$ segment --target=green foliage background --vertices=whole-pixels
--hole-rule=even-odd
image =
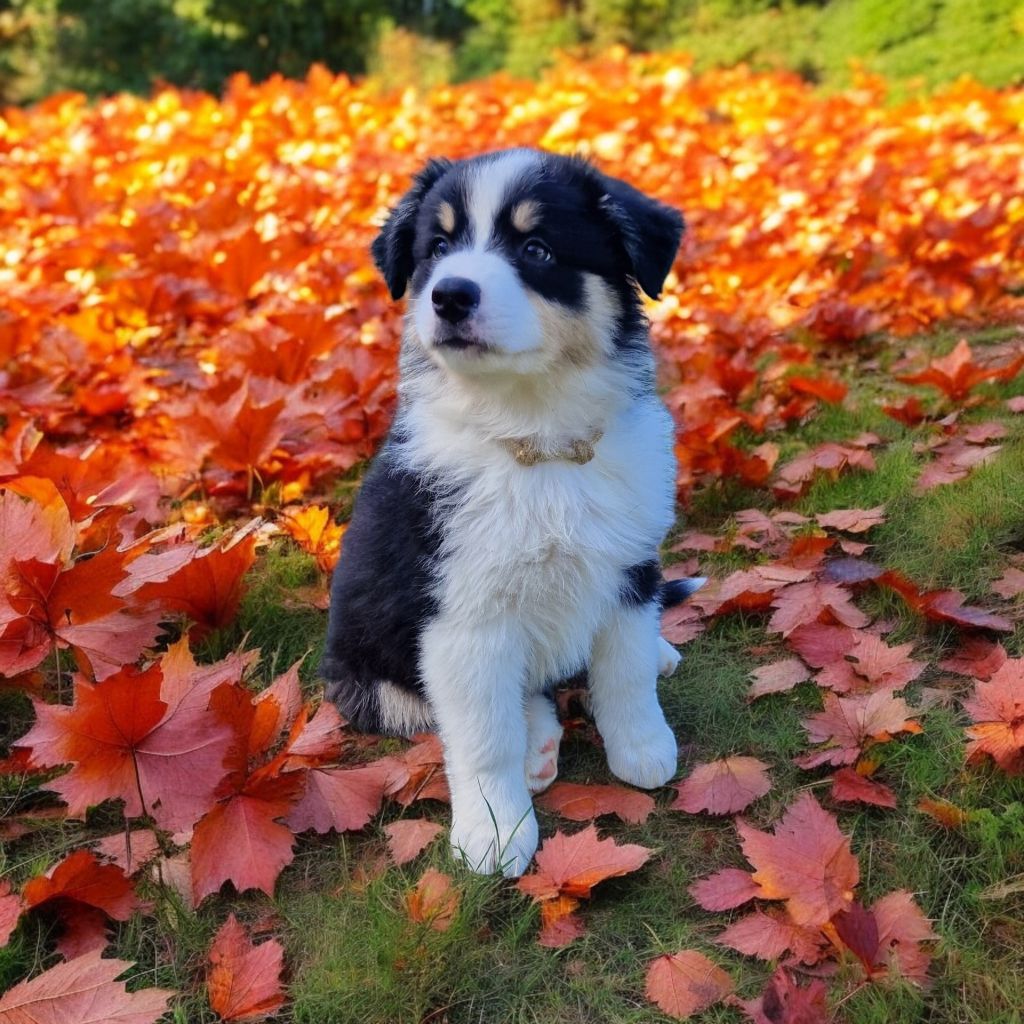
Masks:
[[[0,100],[23,103],[69,87],[97,95],[123,89],[145,91],[159,80],[218,92],[229,73],[244,71],[259,80],[275,72],[298,77],[316,60],[336,71],[374,74],[385,88],[466,79],[503,68],[516,75],[534,75],[553,60],[558,49],[586,54],[615,43],[646,50],[670,47],[691,51],[699,68],[745,62],[761,68],[787,67],[830,88],[848,83],[852,58],[894,80],[898,88],[935,85],[967,72],[990,86],[1024,82],[1024,0],[0,0]]]

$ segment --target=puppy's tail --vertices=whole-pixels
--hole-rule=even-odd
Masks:
[[[658,596],[662,608],[673,607],[680,604],[706,584],[708,578],[700,577],[693,577],[688,579],[668,580],[663,580],[659,589]]]

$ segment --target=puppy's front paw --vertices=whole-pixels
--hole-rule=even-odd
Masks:
[[[624,730],[614,737],[604,736],[609,767],[615,776],[636,787],[647,789],[657,788],[664,785],[677,773],[678,750],[674,734],[664,720],[649,723],[647,727],[628,733]]]
[[[500,871],[507,877],[517,877],[524,873],[536,850],[538,843],[538,824],[530,802],[510,802],[503,805],[498,801],[488,802],[478,797],[467,807],[462,807],[454,812],[451,833],[451,844],[454,856],[474,872],[484,874]]]

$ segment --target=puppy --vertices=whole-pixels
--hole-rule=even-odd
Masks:
[[[410,292],[400,360],[399,403],[392,430],[364,479],[332,584],[328,634],[321,670],[329,697],[357,728],[401,736],[436,727],[443,742],[452,801],[451,847],[473,870],[521,875],[534,854],[539,836],[530,797],[554,780],[561,730],[550,694],[557,681],[587,668],[593,711],[612,773],[632,786],[663,786],[676,772],[678,747],[656,699],[656,675],[675,666],[679,656],[659,635],[660,608],[683,599],[700,581],[662,582],[657,550],[674,518],[673,422],[655,391],[653,358],[639,290],[656,297],[673,263],[684,225],[680,214],[580,160],[529,150],[508,150],[458,162],[430,161],[387,220],[371,251],[395,300]]]

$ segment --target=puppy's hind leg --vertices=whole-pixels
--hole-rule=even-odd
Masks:
[[[535,694],[527,700],[527,745],[526,772],[527,786],[531,793],[536,794],[548,788],[557,776],[558,754],[563,730],[558,720],[554,700],[545,694]]]
[[[658,641],[658,665],[657,672],[659,676],[667,677],[672,675],[682,660],[682,656],[671,643],[659,636]]]
[[[638,605],[619,605],[595,639],[590,667],[589,680],[594,717],[605,744],[609,767],[616,776],[630,784],[644,788],[654,788],[664,785],[675,774],[677,767],[677,744],[658,702],[656,684],[659,666],[660,644],[659,623],[660,607],[655,601]]]

